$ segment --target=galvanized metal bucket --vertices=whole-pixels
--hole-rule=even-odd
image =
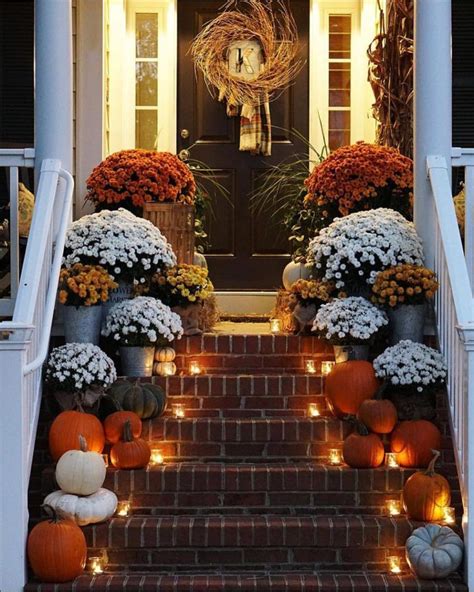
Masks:
[[[155,347],[150,347],[123,346],[119,347],[122,369],[122,375],[130,377],[148,377],[152,376]]]
[[[388,315],[390,323],[390,342],[393,346],[403,340],[408,340],[423,343],[426,308],[425,304],[420,305],[403,305],[388,311]]]
[[[63,317],[64,321],[64,331],[66,343],[91,343],[95,345],[99,345],[100,337],[102,314],[102,305],[96,305],[94,306],[63,306],[64,313]]]
[[[369,345],[361,344],[354,345],[333,345],[335,360],[336,363],[340,363],[345,362],[349,360],[367,360],[369,355]]]

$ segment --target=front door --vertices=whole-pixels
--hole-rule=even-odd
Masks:
[[[196,77],[189,51],[192,40],[202,27],[218,13],[223,4],[222,0],[178,0],[178,151],[192,146],[191,157],[201,161],[213,169],[220,183],[228,189],[230,196],[228,201],[221,198],[213,206],[213,215],[209,217],[208,230],[211,244],[206,254],[213,282],[218,290],[271,290],[280,286],[282,270],[288,260],[288,242],[281,224],[267,211],[257,217],[251,210],[248,198],[265,168],[280,163],[296,152],[303,153],[306,147],[288,131],[294,128],[308,138],[309,120],[309,94],[308,73],[309,51],[309,0],[291,0],[290,6],[298,27],[301,58],[306,63],[294,84],[271,104],[273,139],[271,157],[257,157],[239,150],[239,119],[227,117],[225,105],[212,98],[200,73]],[[190,131],[187,139],[181,136],[182,129]]]

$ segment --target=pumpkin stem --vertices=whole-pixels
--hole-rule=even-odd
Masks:
[[[432,449],[433,457],[428,466],[426,472],[425,470],[425,474],[431,477],[435,474],[435,465],[440,456],[440,451]]]
[[[86,452],[88,451],[88,448],[86,439],[81,433],[79,436],[79,440],[80,450],[85,453]]]
[[[366,425],[361,421],[354,415],[349,414],[345,416],[344,415],[343,420],[347,421],[353,425],[355,430],[359,434],[363,436],[365,436],[369,435],[369,431]]]
[[[126,420],[123,426],[122,439],[122,440],[126,442],[132,442],[133,440],[132,432],[131,428],[131,424],[130,420]]]
[[[54,523],[58,523],[62,520],[56,511],[51,505],[47,504],[41,504],[41,509],[45,512],[47,516],[49,521]]]

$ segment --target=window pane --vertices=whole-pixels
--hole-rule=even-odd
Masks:
[[[331,151],[332,151],[342,146],[350,144],[350,131],[329,131],[329,147]]]
[[[330,15],[329,20],[329,29],[330,33],[351,33],[351,15]]]
[[[158,96],[157,62],[138,62],[136,65],[136,106],[157,106]]]
[[[141,110],[137,109],[136,114],[135,147],[144,149],[153,150],[157,149],[157,116],[158,118],[157,110]]]
[[[350,59],[351,55],[351,15],[329,15],[329,59]]]
[[[350,111],[329,111],[329,126],[330,130],[343,130],[350,131]]]
[[[343,89],[350,90],[350,68],[349,64],[343,64],[347,69],[344,70],[340,69],[334,69],[333,66],[338,66],[342,64],[331,64],[330,63],[329,78],[329,87],[332,89]]]
[[[136,58],[158,58],[158,13],[136,13]]]
[[[350,107],[350,90],[329,90],[329,107]]]

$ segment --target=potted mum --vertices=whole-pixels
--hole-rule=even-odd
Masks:
[[[58,290],[58,300],[63,305],[64,319],[64,331],[66,343],[91,343],[95,345],[99,345],[102,314],[102,304],[108,301],[109,291],[115,289],[118,285],[104,268],[100,266],[85,265],[78,263],[69,268],[61,268]]]
[[[45,372],[45,384],[63,410],[92,408],[105,392],[117,379],[117,375],[114,363],[98,346],[88,343],[66,343],[68,344],[52,349],[47,362]]]
[[[372,289],[373,294],[372,301],[378,305],[386,307],[391,327],[390,340],[392,345],[407,339],[416,342],[423,342],[425,316],[427,303],[433,298],[438,287],[435,272],[422,266],[403,264],[383,271],[378,274]]]
[[[335,284],[318,280],[310,280],[300,279],[291,285],[289,290],[290,294],[289,307],[292,312],[293,318],[297,327],[297,334],[303,334],[307,326],[312,323],[321,304],[329,301]]]
[[[182,337],[183,331],[180,317],[167,306],[155,298],[143,296],[121,302],[112,307],[106,318],[102,334],[119,346],[123,374],[129,376],[151,376],[152,372],[155,347],[171,343],[174,339]]]
[[[423,265],[423,254],[422,243],[416,232],[414,225],[397,212],[390,209],[380,208],[373,210],[355,213],[342,218],[337,218],[328,227],[323,229],[311,242],[308,249],[308,262],[314,266],[313,275],[327,281],[334,281],[336,288],[352,295],[369,295],[378,273],[387,268],[406,263],[417,265]]]
[[[436,416],[435,401],[435,389],[443,384],[447,375],[447,366],[441,353],[434,349],[420,343],[416,343],[409,340],[404,340],[388,348],[373,361],[376,376],[384,381],[386,385],[386,391],[396,406],[400,420],[413,419],[432,419]]]
[[[208,276],[208,269],[194,265],[184,264],[167,269],[163,273],[155,275],[152,281],[151,294],[166,304],[181,317],[184,335],[194,335],[202,333],[200,326],[200,314],[203,303],[213,294],[213,286]]]
[[[388,318],[384,312],[362,297],[351,297],[347,298],[338,298],[322,305],[316,315],[312,330],[317,332],[319,336],[333,345],[336,363],[344,362],[350,359],[366,360],[368,357],[370,344],[382,328],[388,324]]]

